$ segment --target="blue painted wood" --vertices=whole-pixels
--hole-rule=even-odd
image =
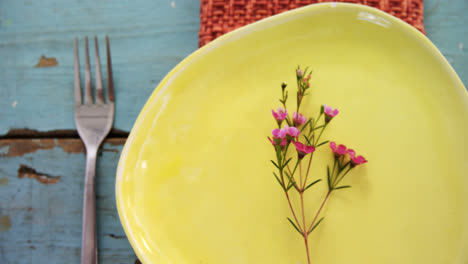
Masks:
[[[1,83],[0,90],[0,136],[15,128],[28,128],[43,131],[58,129],[74,129],[72,100],[73,62],[72,52],[74,36],[99,35],[102,41],[105,34],[109,34],[111,39],[117,96],[115,128],[129,131],[140,110],[153,89],[170,69],[198,47],[197,33],[199,25],[199,0],[140,0],[131,2],[123,0],[44,0],[40,1],[26,0],[2,0],[0,4],[0,76]],[[425,0],[425,24],[429,38],[441,49],[460,76],[464,84],[468,83],[468,15],[468,2],[464,0]],[[42,54],[48,57],[55,57],[58,61],[58,67],[34,68]]]
[[[22,155],[18,153],[10,153],[11,157],[4,157],[9,152],[7,147],[0,148],[1,157],[0,162],[0,208],[0,219],[10,219],[11,223],[10,227],[0,220],[0,263],[11,264],[46,263],[80,263],[82,202],[85,167],[85,156],[75,148],[72,153],[67,152],[52,139],[40,141],[45,145],[54,146],[50,149],[42,149]],[[134,263],[136,258],[125,235],[118,219],[115,202],[115,171],[122,146],[121,141],[117,145],[113,144],[104,144],[102,155],[98,158],[97,171],[97,207],[98,227],[99,263]],[[16,173],[21,163],[34,168],[36,171],[62,177],[58,183],[45,185],[34,179],[26,178],[19,179]],[[79,144],[78,138],[60,141],[74,145]],[[21,140],[21,144],[30,144],[30,140]]]
[[[426,34],[440,50],[455,70],[467,89],[468,82],[468,1],[464,0],[453,0],[449,1],[443,0],[425,0],[425,10],[424,23],[426,27]]]
[[[59,129],[74,129],[73,116],[73,94],[72,87],[73,63],[72,52],[74,36],[98,35],[102,38],[106,33],[111,36],[115,82],[117,95],[116,128],[129,131],[138,113],[155,86],[172,67],[197,48],[197,34],[199,22],[199,0],[139,0],[131,2],[120,0],[2,0],[0,6],[0,136],[13,128],[28,128],[43,131]],[[81,228],[82,193],[85,158],[82,149],[64,148],[55,139],[45,140],[38,150],[27,147],[35,145],[32,140],[0,140],[0,263],[79,263]],[[122,146],[113,140],[104,145],[104,151],[97,164],[97,203],[100,263],[134,263],[135,256],[124,234],[115,209],[114,192],[115,171]],[[425,0],[425,24],[428,37],[435,43],[455,69],[464,83],[468,85],[468,2],[464,0]],[[44,185],[33,179],[18,179],[17,172],[20,164],[26,164],[38,171],[61,176],[61,180],[55,184]],[[56,58],[59,66],[48,68],[34,68],[42,55]],[[78,145],[78,139],[63,139],[62,144]],[[14,146],[24,146],[14,154]]]
[[[98,35],[103,44],[105,34],[110,35],[114,72],[114,80],[117,98],[115,128],[129,131],[140,110],[154,88],[170,69],[198,47],[199,9],[199,0],[140,0],[136,1],[116,0],[44,0],[40,1],[26,0],[1,0],[0,5],[0,106],[2,110],[0,114],[0,136],[13,128],[27,128],[45,131],[56,129],[74,129],[73,112],[73,42],[74,36]],[[58,67],[34,68],[42,55],[57,58]],[[104,44],[99,51],[104,56]],[[83,56],[83,40],[80,51]]]

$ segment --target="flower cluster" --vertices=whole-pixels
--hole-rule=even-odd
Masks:
[[[368,161],[362,156],[356,156],[354,149],[349,149],[344,145],[341,144],[337,146],[336,142],[330,142],[330,147],[334,155],[335,160],[331,173],[328,167],[328,186],[330,191],[338,189],[348,188],[351,186],[344,186],[336,187],[341,181],[349,172],[352,169],[358,165],[366,163]]]
[[[287,115],[287,110],[281,107],[278,107],[276,113],[273,109],[272,112],[273,116],[277,122],[279,127],[280,125],[281,127],[282,121],[286,119]]]
[[[315,147],[309,144],[303,144],[299,142],[299,136],[301,132],[297,127],[293,126],[288,126],[287,124],[282,128],[276,128],[272,130],[272,134],[273,138],[268,137],[269,141],[275,146],[279,146],[282,151],[285,146],[292,142],[297,150],[298,156],[301,159],[306,155],[311,153],[315,151]],[[282,121],[287,118],[287,111],[282,108],[278,108],[278,112],[272,110],[273,116],[280,126]],[[301,114],[294,112],[293,116],[293,120],[300,119],[298,122],[294,121],[295,124],[301,125],[306,122],[306,118]],[[278,119],[278,113],[282,112],[285,115],[281,117],[282,119]]]
[[[304,193],[322,179],[309,182],[308,178],[314,152],[321,146],[330,141],[321,141],[321,137],[324,131],[335,117],[339,114],[339,110],[328,105],[322,105],[317,118],[306,117],[300,108],[303,100],[310,88],[311,73],[298,67],[295,72],[297,79],[296,109],[290,117],[287,107],[288,94],[286,82],[281,84],[282,96],[279,100],[283,106],[271,111],[277,127],[272,130],[272,138],[268,137],[276,152],[276,160],[271,160],[276,169],[273,174],[283,190],[289,205],[292,215],[288,220],[304,239],[306,248],[308,263],[311,264],[308,246],[308,238],[310,234],[321,222],[324,218],[318,219],[323,207],[333,190],[347,188],[351,186],[338,186],[342,179],[356,166],[368,162],[363,156],[357,156],[355,151],[343,145],[337,145],[334,141],[329,144],[334,157],[333,169],[327,168],[328,191],[321,205],[310,224],[306,223],[304,199]],[[302,209],[297,212],[290,196],[290,189],[295,190],[300,199],[301,205],[296,207]],[[288,150],[291,145],[295,147],[296,157],[290,157]],[[307,158],[307,164],[303,166],[303,161]],[[298,217],[300,212],[302,218]]]
[[[323,104],[322,110],[325,114],[325,122],[327,123],[331,121],[331,119],[337,115],[338,115],[339,111],[338,109],[334,109],[331,107],[325,104],[324,106]]]

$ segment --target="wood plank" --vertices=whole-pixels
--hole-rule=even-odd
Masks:
[[[16,128],[27,128],[42,131],[61,129],[74,129],[73,108],[73,40],[76,35],[80,37],[80,54],[84,55],[83,37],[98,35],[102,44],[106,34],[110,35],[116,95],[116,116],[114,128],[129,132],[135,119],[152,91],[169,70],[198,47],[199,1],[189,0],[140,0],[131,2],[122,0],[105,0],[101,1],[89,0],[44,0],[40,1],[24,0],[0,0],[0,106],[2,110],[0,114],[0,135],[6,134],[10,130]],[[55,58],[58,64],[54,67],[35,67],[43,55],[49,58]],[[104,45],[100,46],[100,55],[105,60]],[[90,55],[94,54],[91,48]]]
[[[0,140],[0,263],[18,264],[39,263],[80,263],[82,201],[85,160],[84,149],[79,139],[44,139],[38,140],[16,139],[14,140]],[[115,171],[122,146],[126,139],[109,139],[103,146],[97,165],[97,202],[99,257],[99,263],[134,263],[136,258],[125,235],[118,218],[115,202]],[[38,180],[40,177],[55,180],[50,182]],[[22,163],[28,168],[19,172]]]
[[[99,35],[102,42],[104,34],[110,34],[113,59],[117,102],[115,128],[128,132],[147,98],[166,73],[186,56],[196,49],[198,41],[197,34],[199,23],[199,0],[138,0],[131,3],[123,0],[104,0],[100,1],[88,0],[44,0],[40,1],[24,0],[5,0],[0,2],[0,69],[1,86],[0,91],[0,121],[0,136],[14,128],[26,128],[42,131],[65,129],[74,129],[73,112],[73,61],[72,52],[74,36]],[[443,1],[437,0],[425,0],[425,23],[428,36],[441,50],[458,73],[464,83],[468,83],[468,56],[466,52],[468,45],[468,2],[464,0]],[[54,67],[35,67],[43,55],[57,60],[58,65]],[[79,50],[83,55],[83,46]]]
[[[425,12],[424,21],[426,28],[426,33],[429,38],[440,50],[455,70],[467,89],[468,83],[468,16],[466,15],[468,12],[468,1],[464,0],[440,1],[442,0],[424,0]]]

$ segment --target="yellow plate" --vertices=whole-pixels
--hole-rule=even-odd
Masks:
[[[354,188],[333,193],[325,208],[325,220],[311,236],[311,257],[314,264],[327,263],[411,263],[468,263],[468,95],[459,78],[435,46],[417,30],[397,19],[375,9],[358,5],[327,3],[303,8],[272,17],[230,33],[195,52],[173,69],[159,85],[144,107],[123,150],[117,173],[116,196],[120,218],[130,241],[138,256],[145,263],[168,264],[185,264],[306,263],[303,241],[286,220],[290,213],[283,194],[272,175],[273,167],[269,160],[275,156],[266,138],[275,124],[270,112],[278,103],[281,82],[289,82],[290,93],[296,90],[294,70],[297,65],[310,66],[313,70],[311,95],[303,107],[307,115],[315,115],[322,103],[338,107],[341,112],[323,136],[354,148],[368,159],[369,163],[355,170],[344,180]],[[323,178],[331,157],[329,147],[317,150],[312,171],[313,179]],[[326,189],[323,182],[306,196],[307,218],[311,217]]]

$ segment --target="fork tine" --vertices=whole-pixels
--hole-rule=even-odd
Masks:
[[[78,45],[78,41],[77,37],[75,37],[74,44],[74,86],[75,100],[75,104],[77,105],[81,105],[81,97],[80,78],[80,68],[79,64]]]
[[[107,61],[108,89],[108,97],[109,101],[114,102],[114,92],[113,81],[112,66],[110,50],[109,38],[110,37],[106,36],[106,45]]]
[[[95,79],[96,85],[95,84],[96,90],[96,103],[99,104],[104,104],[104,98],[102,81],[101,68],[99,53],[98,40],[96,35],[95,38],[95,57],[96,77],[96,81]]]
[[[85,37],[85,104],[89,105],[94,103],[93,102],[92,90],[91,81],[90,63],[89,60],[88,41],[88,39],[86,35]]]

